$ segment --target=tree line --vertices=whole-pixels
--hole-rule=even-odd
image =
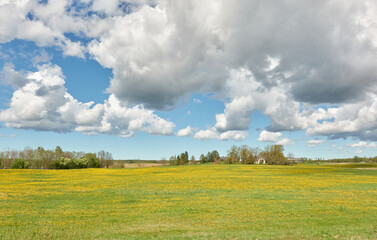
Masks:
[[[193,156],[190,157],[187,151],[180,154],[171,156],[169,160],[164,159],[159,161],[155,160],[144,161],[140,160],[113,160],[112,154],[102,150],[96,153],[92,153],[63,151],[59,146],[52,150],[45,150],[42,146],[36,149],[26,148],[23,151],[11,150],[0,152],[0,169],[7,168],[25,169],[29,168],[38,169],[64,169],[87,168],[107,168],[111,167],[120,168],[125,167],[125,163],[139,163],[143,162],[160,163],[169,163],[169,165],[183,165],[205,163],[228,164],[257,164],[284,165],[296,163],[292,159],[284,156],[284,148],[280,145],[268,145],[263,150],[259,148],[247,145],[237,146],[233,145],[227,152],[227,155],[222,158],[217,150],[210,151],[205,154],[201,154],[198,160]],[[326,160],[322,159],[315,159],[301,158],[301,162],[311,163],[328,162],[377,163],[377,157],[360,157],[356,156],[352,158],[330,159]]]
[[[261,163],[273,165],[283,165],[292,164],[293,162],[288,159],[283,153],[284,149],[282,145],[268,145],[262,150],[259,148],[254,148],[247,145],[237,146],[233,145],[227,152],[227,156],[221,158],[217,150],[214,150],[205,154],[201,154],[199,160],[196,160],[193,155],[190,160],[187,151],[176,156],[174,155],[170,157],[169,161],[169,165],[183,165],[192,164],[203,163],[234,164],[256,164]]]
[[[371,157],[363,157],[355,156],[351,158],[342,158],[326,159],[328,160],[322,159],[315,159],[303,158],[304,162],[311,163],[321,163],[319,162],[328,163],[377,163],[377,156]]]
[[[37,149],[25,148],[23,151],[11,150],[0,152],[0,168],[26,169],[30,168],[37,169],[65,169],[88,168],[110,167],[114,163],[113,158],[111,153],[102,150],[97,153],[92,153],[63,151],[61,147],[57,146],[54,150],[46,150],[42,147],[38,147]]]

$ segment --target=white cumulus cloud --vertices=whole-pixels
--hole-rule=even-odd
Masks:
[[[350,143],[345,146],[350,147],[357,148],[355,147],[359,147],[360,149],[360,147],[365,148],[377,148],[377,144],[373,142],[372,143],[368,143],[365,141],[361,141],[357,143]]]
[[[237,141],[241,141],[245,140],[245,139],[248,135],[248,133],[244,131],[227,131],[227,132],[220,133],[222,134],[217,138],[220,140],[229,140],[231,139]]]
[[[312,139],[313,140],[308,140],[306,143],[308,147],[314,147],[319,145],[320,144],[325,142],[324,140],[320,140]]]
[[[278,140],[276,143],[277,145],[281,145],[285,146],[294,145],[294,143],[291,139],[287,138],[285,138]]]
[[[177,132],[177,136],[192,136],[194,132],[194,129],[192,127],[188,126],[186,128],[182,129],[181,129]]]
[[[201,140],[215,139],[218,138],[219,135],[216,129],[214,128],[210,128],[206,130],[201,130],[195,133],[194,138]]]
[[[282,135],[280,132],[271,132],[264,130],[260,133],[259,139],[258,137],[258,141],[263,142],[277,142]]]
[[[283,135],[279,132],[271,132],[264,130],[259,134],[258,141],[263,142],[271,142],[278,145],[288,146],[290,145],[294,145],[294,143],[291,139],[287,138],[281,138],[282,136]]]
[[[17,72],[8,65],[3,69],[3,76],[11,76],[5,81],[14,85],[17,89],[13,94],[8,108],[0,111],[0,121],[5,122],[5,125],[9,127],[40,130],[45,131],[67,132],[73,130],[82,132],[86,134],[95,134],[99,133],[108,134],[117,134],[123,137],[127,137],[131,136],[136,132],[142,131],[154,135],[174,135],[175,124],[159,117],[150,110],[146,109],[141,105],[128,106],[120,101],[112,94],[104,104],[94,104],[94,102],[82,103],[73,98],[66,90],[64,86],[64,76],[60,68],[57,65],[45,64],[38,66],[37,72]],[[23,75],[23,80],[20,79]]]
[[[377,141],[377,19],[376,14],[377,2],[373,0],[325,1],[310,0],[305,2],[298,0],[273,2],[258,0],[222,1],[210,0],[206,1],[132,0],[83,0],[78,2],[68,0],[32,1],[20,1],[2,0],[0,4],[0,44],[19,39],[32,42],[41,47],[57,47],[63,55],[95,59],[104,67],[111,69],[113,76],[106,91],[112,95],[104,104],[81,103],[72,98],[64,88],[63,77],[60,70],[52,65],[46,67],[52,75],[40,77],[43,73],[42,64],[35,74],[15,70],[11,65],[4,65],[1,80],[15,89],[9,108],[2,111],[0,117],[7,126],[59,131],[74,129],[90,134],[95,132],[118,133],[125,137],[131,136],[138,131],[144,131],[154,134],[171,134],[174,124],[155,115],[152,110],[170,110],[181,103],[188,102],[192,93],[211,94],[215,98],[224,102],[224,112],[216,114],[214,127],[195,133],[194,137],[200,139],[216,138],[242,140],[250,126],[253,113],[257,110],[268,117],[272,122],[264,131],[273,132],[305,130],[307,135],[340,138],[354,137],[364,141]],[[42,56],[35,63],[45,62],[50,56]],[[71,112],[82,112],[79,118]],[[280,137],[270,139],[283,141]]]

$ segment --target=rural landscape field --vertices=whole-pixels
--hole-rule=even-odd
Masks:
[[[286,240],[377,240],[377,0],[281,0],[277,1],[251,0],[0,0],[0,240],[104,240],[131,239]]]
[[[198,165],[152,167],[148,168],[51,170],[19,169],[5,169],[0,171],[0,239],[193,239],[377,239],[377,164],[354,164],[320,165],[302,164],[291,166],[251,165],[223,165],[203,164]]]

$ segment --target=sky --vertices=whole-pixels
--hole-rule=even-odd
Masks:
[[[232,145],[246,145],[262,148],[270,144],[284,145],[285,154],[292,154],[296,157],[321,158],[339,158],[377,155],[377,13],[377,2],[373,0],[310,0],[306,1],[296,0],[269,1],[259,0],[209,0],[205,1],[147,0],[0,0],[0,151],[11,149],[21,150],[27,147],[53,149],[58,146],[67,151],[96,152],[100,150],[110,151],[115,159],[162,159],[187,151],[198,159],[200,154],[217,149],[224,156]]]

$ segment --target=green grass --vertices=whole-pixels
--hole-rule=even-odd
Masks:
[[[202,239],[377,239],[377,170],[332,166],[313,166],[307,165],[285,166],[200,165],[190,166],[164,167],[129,169],[36,170],[0,170],[0,239]]]
[[[377,168],[377,163],[349,163],[347,164],[343,164],[333,165],[333,166],[345,168]]]

